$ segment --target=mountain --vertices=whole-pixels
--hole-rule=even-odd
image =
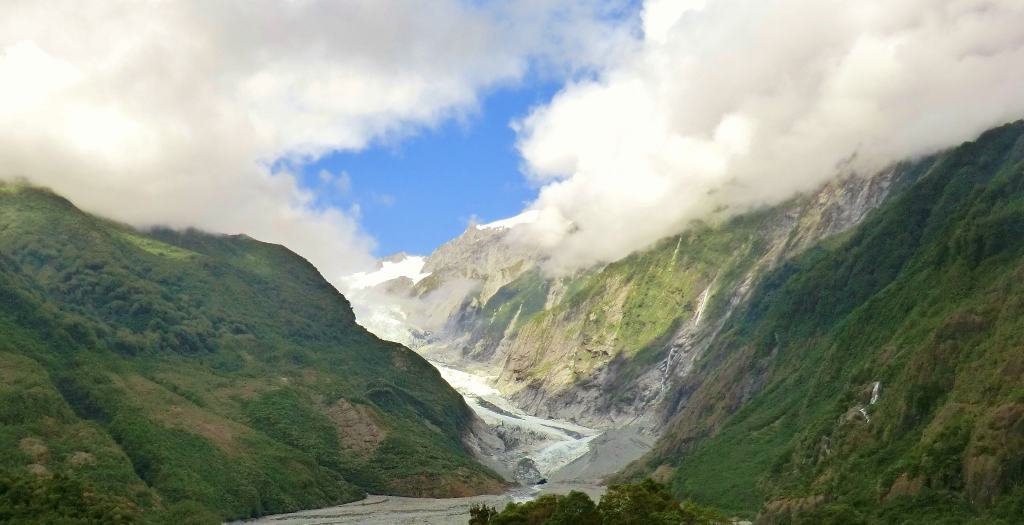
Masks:
[[[211,522],[335,504],[361,498],[366,492],[445,497],[501,491],[505,483],[470,457],[467,431],[476,420],[465,403],[430,364],[400,344],[382,341],[357,325],[348,302],[306,261],[284,248],[247,238],[165,230],[143,232],[84,213],[52,192],[17,184],[1,184],[0,189],[0,505],[0,521],[17,521],[17,509],[35,511],[27,520],[134,522],[186,516]],[[55,507],[84,501],[74,513]]]
[[[764,523],[964,523],[1013,523],[1024,511],[1024,411],[1019,384],[1024,367],[1021,286],[1024,269],[1024,122],[992,130],[975,141],[924,158],[908,160],[869,176],[843,174],[814,193],[723,221],[692,224],[685,232],[618,261],[569,275],[547,274],[543,255],[509,240],[521,220],[493,230],[473,227],[429,256],[423,265],[433,273],[402,292],[433,313],[415,344],[423,355],[497,376],[493,384],[528,412],[605,429],[609,448],[578,460],[578,472],[622,450],[614,436],[628,428],[656,441],[652,450],[617,477],[622,481],[647,476],[669,483],[677,497],[694,499]],[[456,281],[442,302],[429,295]]]
[[[482,309],[504,286],[537,266],[543,259],[540,249],[513,241],[513,229],[536,219],[535,214],[527,212],[516,217],[481,225],[470,225],[463,234],[439,247],[427,257],[398,254],[379,261],[377,271],[357,274],[343,279],[342,286],[353,299],[359,322],[381,337],[402,342],[429,355],[449,361],[460,357],[449,353],[480,324]]]
[[[402,297],[400,316],[412,334],[413,347],[431,358],[472,368],[482,367],[497,376],[497,385],[530,412],[602,428],[638,425],[654,433],[662,422],[658,413],[676,377],[686,375],[691,364],[733,311],[749,294],[752,284],[783,261],[819,240],[851,228],[891,193],[918,175],[926,163],[906,163],[865,178],[848,174],[811,195],[800,196],[778,206],[756,211],[724,222],[694,224],[687,231],[616,262],[570,275],[549,275],[545,270],[543,253],[515,241],[512,230],[530,219],[521,217],[496,223],[502,227],[473,227],[427,256],[422,269],[430,274],[412,286],[396,287],[394,280],[381,285],[389,291],[375,299]],[[367,325],[378,331],[385,323],[378,322]],[[410,312],[429,311],[431,318]]]
[[[631,468],[629,475],[649,474],[671,482],[676,492],[737,512],[762,511],[758,523],[808,522],[890,523],[1017,523],[1024,512],[1024,335],[1024,121],[990,131],[977,140],[937,156],[920,177],[849,233],[811,248],[770,272],[756,287],[742,310],[729,320],[677,394],[685,398],[652,452]]]
[[[753,285],[781,263],[823,239],[846,231],[925,170],[930,159],[904,163],[866,177],[847,173],[813,193],[724,221],[693,224],[687,231],[613,263],[566,275],[548,273],[542,251],[523,242],[522,227],[534,218],[528,214],[483,226],[471,225],[463,234],[435,250],[415,270],[418,281],[402,278],[382,280],[387,261],[373,280],[380,283],[353,295],[361,323],[386,338],[399,338],[430,359],[493,378],[492,384],[524,411],[544,418],[566,420],[603,433],[586,444],[585,454],[548,476],[553,480],[595,482],[619,470],[648,450],[686,399],[686,389],[680,387],[730,316],[749,298]]]

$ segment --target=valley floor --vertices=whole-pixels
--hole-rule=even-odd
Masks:
[[[541,489],[522,487],[501,495],[482,496],[446,499],[428,498],[412,498],[372,495],[363,500],[339,506],[259,518],[254,520],[235,522],[231,525],[321,525],[332,524],[401,525],[465,525],[469,519],[469,508],[475,504],[484,504],[501,509],[508,503],[525,501],[546,493],[565,494],[572,490],[584,492],[597,500],[604,491],[603,486],[555,483],[545,486]]]

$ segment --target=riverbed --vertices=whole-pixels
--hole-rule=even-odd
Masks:
[[[557,483],[540,488],[522,487],[501,495],[490,495],[450,499],[418,498],[372,495],[363,500],[339,506],[264,517],[237,523],[235,525],[349,525],[353,524],[370,525],[464,525],[468,522],[470,506],[476,504],[484,504],[501,509],[510,502],[520,502],[532,499],[543,493],[567,493],[573,489],[587,493],[597,501],[604,490],[601,486]]]

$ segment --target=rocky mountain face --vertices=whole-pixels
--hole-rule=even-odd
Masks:
[[[581,276],[548,283],[544,307],[534,314],[526,300],[516,306],[518,327],[511,323],[496,343],[484,333],[478,344],[492,344],[501,367],[499,386],[524,406],[549,416],[576,419],[601,427],[637,424],[655,431],[681,400],[674,385],[694,371],[693,366],[738,306],[748,298],[753,284],[783,261],[820,240],[844,231],[856,224],[890,193],[891,188],[914,174],[913,166],[903,166],[865,178],[850,175],[807,197],[802,197],[777,207],[745,215],[717,225],[697,224],[685,233],[663,241],[651,249]],[[528,288],[530,276],[510,285]]]
[[[518,220],[506,227],[472,227],[428,256],[422,270],[430,275],[407,289],[405,297],[420,299],[405,304],[408,311],[429,310],[414,331],[425,335],[412,345],[429,357],[470,368],[483,368],[497,374],[497,386],[527,411],[546,417],[566,419],[600,429],[634,425],[655,432],[681,401],[673,386],[690,373],[695,361],[762,275],[817,241],[850,229],[898,187],[917,174],[916,165],[906,164],[866,177],[848,175],[809,195],[716,224],[695,224],[688,231],[615,263],[568,276],[549,276],[544,272],[542,252],[509,240]]]
[[[427,258],[423,270],[431,274],[412,290],[418,297],[432,299],[428,302],[436,309],[436,320],[442,332],[433,342],[440,346],[451,345],[452,339],[469,332],[480,322],[485,306],[495,300],[495,296],[509,284],[537,267],[543,256],[538,249],[511,239],[513,228],[531,219],[521,216],[491,225],[472,225],[458,238],[441,246]],[[437,297],[445,299],[438,302]]]
[[[211,522],[330,505],[362,498],[366,492],[441,497],[501,492],[507,484],[472,458],[476,418],[463,400],[427,361],[399,344],[382,341],[357,325],[348,301],[305,260],[284,248],[244,237],[163,230],[143,232],[87,214],[52,192],[17,184],[0,184],[0,480],[6,497],[21,497],[17,505],[47,511],[56,493],[83,518],[82,523]]]
[[[400,254],[382,259],[376,272],[348,277],[341,284],[353,299],[362,324],[378,335],[405,343],[443,361],[460,361],[464,342],[480,323],[483,308],[509,283],[536,268],[543,256],[537,248],[511,240],[512,229],[533,219],[529,213],[486,225],[472,225],[460,236],[439,247],[429,257],[416,257]],[[396,275],[396,265],[405,265],[404,275]],[[408,264],[414,259],[420,264],[413,266]]]

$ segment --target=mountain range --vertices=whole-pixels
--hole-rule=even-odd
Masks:
[[[425,258],[400,254],[382,261],[378,271],[351,276],[342,283],[355,307],[306,261],[283,247],[244,237],[162,229],[140,230],[83,212],[55,193],[20,183],[0,184],[0,514],[3,521],[213,522],[349,502],[368,493],[444,497],[503,492],[510,484],[481,462],[494,440],[464,400],[423,357],[493,377],[490,385],[524,412],[605,432],[558,474],[562,480],[623,482],[651,478],[667,485],[672,494],[763,525],[790,523],[1015,523],[1024,506],[1024,121],[987,131],[978,140],[868,174],[841,172],[819,190],[718,221],[700,222],[620,260],[567,274],[552,270],[544,252],[519,235],[534,213],[469,228]]]

